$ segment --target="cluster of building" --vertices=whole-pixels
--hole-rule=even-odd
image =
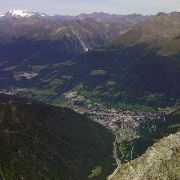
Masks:
[[[18,89],[10,90],[4,90],[0,91],[0,93],[6,94],[9,95],[17,95],[21,93],[26,89],[24,88],[16,88]]]
[[[125,129],[129,132],[133,131],[136,135],[138,133],[139,127],[140,122],[145,121],[156,119],[157,119],[165,113],[164,111],[155,113],[150,113],[135,111],[135,112],[127,110],[122,110],[108,109],[105,107],[101,106],[101,105],[88,100],[86,100],[81,96],[78,95],[77,92],[66,92],[68,93],[64,93],[64,95],[68,100],[68,102],[66,106],[70,108],[79,113],[83,114],[97,122],[102,124],[108,128],[114,131],[117,131],[121,129]]]
[[[23,72],[24,73],[14,75],[14,76],[17,80],[23,77],[27,78],[25,79],[30,79],[38,75],[37,73],[33,73]]]
[[[125,158],[124,157],[124,156],[121,145],[124,139],[125,140],[129,140],[137,138],[139,138],[140,123],[145,122],[151,121],[152,120],[157,119],[163,116],[164,116],[165,119],[165,114],[169,113],[169,109],[161,110],[159,108],[158,112],[154,113],[149,113],[137,111],[122,110],[108,109],[96,103],[85,99],[81,96],[78,95],[77,92],[66,92],[68,93],[64,93],[64,95],[68,100],[67,104],[66,106],[72,109],[77,112],[87,116],[88,117],[112,130],[115,134],[114,149],[114,157],[117,163],[117,167],[113,174],[107,179],[110,179],[116,174],[122,163],[118,156],[118,151],[121,155],[121,159]],[[152,127],[148,127],[149,131],[156,130],[156,126],[153,125]],[[131,156],[131,160],[132,159],[133,149],[134,149],[134,145],[133,144],[130,152]]]

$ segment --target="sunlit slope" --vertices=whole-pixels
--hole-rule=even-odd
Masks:
[[[172,134],[162,139],[149,148],[148,149],[145,154],[140,157],[125,164],[122,167],[119,171],[114,177],[113,180],[119,180],[119,179],[123,180],[134,179],[138,180],[145,179],[143,180],[154,179],[165,179],[169,180],[174,179],[179,179],[180,177],[180,143],[179,138],[180,140],[180,132],[175,133],[177,134]]]
[[[135,45],[144,43],[148,43],[150,49],[157,48],[158,48],[158,52],[157,50],[158,55],[169,56],[174,55],[180,53],[180,49],[179,45],[180,43],[179,39],[180,31],[180,13],[178,12],[174,12],[168,14],[162,13],[158,13],[156,16],[152,17],[148,20],[137,25],[122,35],[107,44],[107,47],[120,46],[127,47]]]

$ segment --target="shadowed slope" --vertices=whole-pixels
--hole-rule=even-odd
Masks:
[[[1,175],[6,179],[74,179],[86,179],[93,169],[97,166],[101,166],[102,171],[98,178],[103,179],[109,174],[112,169],[112,164],[113,160],[111,156],[112,150],[113,135],[100,125],[76,113],[69,109],[36,103],[29,100],[14,98],[10,96],[5,96],[1,94],[0,95],[0,167]]]

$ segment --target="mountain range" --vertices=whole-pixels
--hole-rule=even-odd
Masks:
[[[102,12],[95,12],[91,14],[81,14],[76,16],[62,15],[52,15],[52,16],[45,14],[47,13],[31,12],[32,11],[17,9],[19,10],[11,10],[5,13],[6,14],[1,14],[0,17],[7,18],[14,17],[18,18],[27,17],[43,17],[47,19],[57,19],[69,21],[72,20],[83,20],[87,18],[93,18],[95,21],[100,22],[115,22],[128,23],[126,22],[133,23],[138,23],[142,21],[146,20],[151,16],[146,15],[136,14],[124,15],[110,14]]]
[[[54,17],[59,18],[66,20],[75,20],[80,19],[80,20],[84,19],[89,18],[89,17],[94,19],[95,21],[100,22],[115,22],[128,23],[126,22],[130,23],[134,23],[135,24],[146,20],[151,16],[146,15],[136,14],[122,15],[112,14],[101,12],[95,12],[91,14],[82,14],[75,16],[61,16],[63,15],[59,16],[57,15]]]
[[[163,13],[159,13],[145,21],[134,25],[130,24],[104,23],[97,22],[90,18],[83,20],[68,21],[54,20],[47,20],[40,18],[18,18],[5,20],[1,20],[0,32],[1,36],[0,51],[1,73],[1,90],[9,88],[26,88],[27,90],[23,95],[56,104],[63,93],[72,90],[76,91],[85,97],[109,107],[114,108],[137,109],[150,110],[168,106],[170,107],[179,106],[180,100],[179,94],[180,90],[179,42],[180,12],[173,12],[168,14]]]
[[[37,58],[44,56],[44,62],[48,57],[48,61],[52,62],[52,60],[58,62],[63,59],[73,58],[78,55],[98,47],[105,44],[118,35],[128,30],[132,25],[128,23],[129,24],[115,23],[101,23],[97,22],[90,18],[83,20],[63,21],[59,19],[46,19],[39,17],[30,17],[24,18],[16,18],[0,19],[0,44],[2,53],[0,58],[3,59],[14,58],[18,58],[16,56],[17,50],[13,51],[13,49],[9,50],[9,46],[18,47],[22,50],[21,55],[24,58],[18,57],[19,61],[26,60],[31,58],[30,62]],[[5,57],[7,56],[14,56],[12,57]],[[10,50],[12,52],[9,54]]]

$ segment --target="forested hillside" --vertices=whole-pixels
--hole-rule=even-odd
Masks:
[[[112,153],[114,137],[107,129],[95,122],[78,114],[67,108],[56,107],[51,105],[46,105],[29,100],[0,94],[0,175],[2,179],[16,180],[21,179],[68,179],[66,180],[75,179],[87,179],[89,176],[96,179],[96,175],[99,175],[97,179],[104,179],[112,172],[114,167],[113,165],[114,161],[112,157]],[[91,170],[95,170],[94,174]]]

